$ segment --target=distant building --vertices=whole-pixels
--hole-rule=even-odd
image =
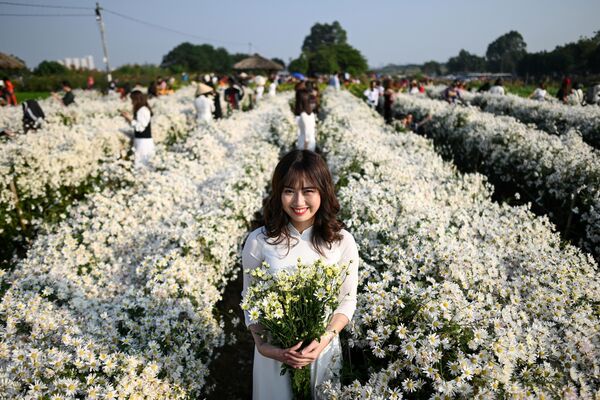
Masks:
[[[83,70],[95,70],[95,65],[94,61],[93,56],[89,55],[88,56],[77,58],[68,57],[63,60],[58,60],[59,63],[70,69]]]

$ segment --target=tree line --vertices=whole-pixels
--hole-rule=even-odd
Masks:
[[[462,48],[457,56],[452,57],[444,64],[433,61],[426,62],[422,66],[422,72],[431,75],[441,75],[444,69],[450,73],[479,72],[510,73],[516,76],[525,77],[559,77],[567,75],[586,76],[600,73],[600,31],[590,38],[582,37],[578,41],[559,46],[551,51],[528,53],[526,49],[527,45],[520,33],[516,31],[511,31],[499,37],[488,45],[485,56],[477,56]]]

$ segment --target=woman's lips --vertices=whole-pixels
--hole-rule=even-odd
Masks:
[[[304,215],[308,210],[307,206],[306,208],[292,208],[293,211],[295,215],[300,216]]]

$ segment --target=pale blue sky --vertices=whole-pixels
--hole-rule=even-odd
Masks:
[[[484,55],[488,44],[499,36],[511,30],[517,30],[522,34],[530,51],[551,50],[557,45],[577,40],[581,36],[590,36],[599,29],[600,1],[596,0],[505,0],[501,1],[481,0],[361,1],[357,0],[251,1],[229,0],[211,1],[195,0],[101,0],[99,4],[109,10],[207,39],[191,37],[140,24],[106,12],[105,19],[110,60],[113,67],[128,63],[160,63],[166,53],[181,42],[204,43],[225,47],[229,52],[247,52],[251,41],[253,51],[268,57],[280,57],[286,62],[298,55],[304,38],[314,23],[338,20],[347,32],[349,43],[361,51],[374,68],[390,63],[420,63],[431,60],[444,62],[463,48],[472,53]],[[90,13],[90,17],[30,17],[0,16],[0,51],[16,55],[25,60],[29,67],[34,67],[41,61],[93,55],[97,66],[102,68],[102,51],[98,26],[91,10],[95,7],[95,0],[12,0],[16,3],[87,7],[91,11],[13,6],[0,1],[0,14],[45,14]]]

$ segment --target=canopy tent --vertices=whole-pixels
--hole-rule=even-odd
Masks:
[[[258,54],[254,54],[253,56],[247,58],[240,61],[232,67],[236,70],[255,70],[278,71],[283,70],[283,66],[275,62],[270,60],[263,57]]]
[[[22,69],[26,68],[26,64],[14,56],[3,53],[0,53],[0,69]]]

